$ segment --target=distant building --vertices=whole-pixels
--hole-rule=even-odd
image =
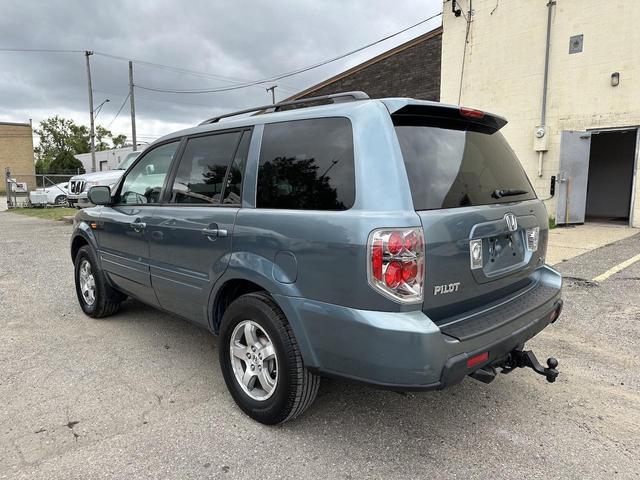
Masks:
[[[0,182],[0,190],[5,191],[4,173],[8,167],[12,177],[21,182],[26,182],[29,188],[35,188],[36,184],[35,179],[35,167],[33,147],[33,136],[32,125],[29,123],[0,122],[0,167],[2,170],[2,182]]]
[[[96,171],[114,170],[118,165],[129,153],[133,151],[133,146],[128,146],[126,147],[95,152],[96,162]],[[83,165],[86,172],[92,172],[92,160],[91,153],[77,154],[75,156]],[[142,150],[144,146],[138,146],[138,151]]]
[[[442,28],[439,27],[394,48],[292,96],[289,100],[357,90],[363,91],[373,98],[394,97],[408,97],[426,100],[438,101],[440,97],[440,85]]]

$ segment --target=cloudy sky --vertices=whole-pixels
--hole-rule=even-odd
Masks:
[[[97,123],[110,127],[112,131],[130,136],[130,115],[128,101],[117,118],[116,114],[128,94],[128,71],[126,59],[134,60],[135,83],[146,87],[180,90],[218,88],[271,77],[317,63],[355,49],[412,25],[441,11],[442,0],[352,0],[348,1],[290,0],[253,1],[247,0],[191,0],[187,1],[113,0],[106,2],[71,0],[52,2],[21,0],[0,0],[0,116],[0,121],[24,122],[31,118],[35,124],[46,117],[58,114],[88,125],[88,99],[84,53],[66,53],[6,52],[1,49],[40,49],[91,50],[96,52],[91,59],[95,106],[109,99],[97,116]],[[228,92],[200,94],[174,94],[135,89],[138,140],[149,141],[177,129],[192,125],[217,113],[271,102],[265,84]],[[381,44],[325,66],[275,82],[277,99],[282,99],[440,25],[439,17]],[[124,57],[119,60],[102,54]],[[167,66],[153,66],[143,61]]]

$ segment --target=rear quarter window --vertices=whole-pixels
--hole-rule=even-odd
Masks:
[[[408,177],[415,210],[427,210],[512,202],[532,199],[536,198],[534,191],[519,161],[499,130],[492,133],[474,131],[470,125],[449,125],[445,128],[439,128],[434,121],[432,125],[397,125],[395,129],[400,145]],[[526,193],[496,198],[495,190],[521,191]]]
[[[355,183],[352,127],[349,118],[320,118],[285,122],[265,125],[262,141],[257,182],[257,208],[264,208],[310,210],[345,210],[351,208],[355,200]]]

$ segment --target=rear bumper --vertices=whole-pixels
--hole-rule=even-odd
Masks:
[[[548,292],[533,305],[530,301],[514,318],[474,335],[466,335],[464,340],[446,334],[421,311],[395,312],[382,312],[353,309],[296,297],[274,296],[289,320],[296,335],[306,366],[315,372],[325,375],[345,378],[383,388],[398,390],[423,390],[440,389],[460,382],[470,373],[499,359],[537,334],[551,322],[553,312],[561,306],[561,275],[550,267],[544,266],[535,271],[535,281]],[[466,360],[482,352],[489,352],[488,359],[468,369]],[[495,314],[490,310],[482,313],[481,321],[488,315]]]

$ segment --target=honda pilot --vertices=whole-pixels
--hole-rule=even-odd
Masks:
[[[261,423],[276,424],[297,417],[313,403],[322,377],[336,377],[396,391],[443,389],[470,377],[488,383],[500,374],[525,366],[553,382],[558,374],[554,357],[543,366],[523,344],[557,319],[562,307],[560,274],[545,264],[548,232],[548,214],[500,130],[507,120],[483,111],[405,98],[369,99],[363,92],[351,92],[254,108],[207,120],[198,126],[165,136],[143,151],[114,186],[92,186],[87,195],[94,206],[77,212],[71,246],[77,296],[82,310],[92,318],[114,315],[127,296],[186,319],[219,335],[219,363],[230,394],[244,412]]]

